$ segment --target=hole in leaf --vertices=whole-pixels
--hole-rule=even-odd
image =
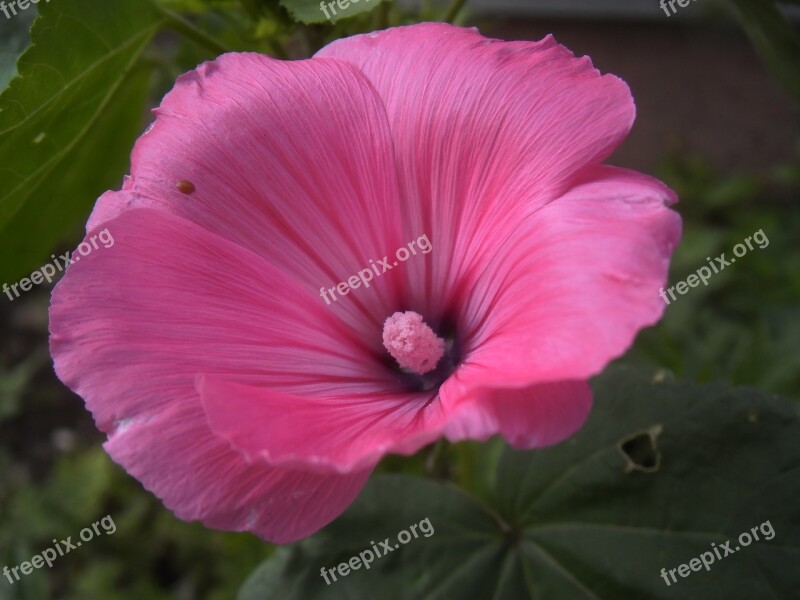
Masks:
[[[649,429],[635,434],[629,437],[624,439],[619,443],[618,448],[628,461],[625,469],[626,473],[636,470],[650,473],[658,471],[660,467],[661,456],[657,446],[657,438],[663,430],[662,425],[655,425]]]

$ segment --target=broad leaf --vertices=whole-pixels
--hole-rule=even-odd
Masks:
[[[19,74],[0,97],[0,279],[12,280],[38,266],[49,254],[52,246],[72,233],[71,227],[84,220],[95,198],[110,185],[118,184],[129,155],[133,136],[139,126],[144,105],[141,89],[142,73],[136,68],[139,57],[163,22],[160,14],[149,2],[140,0],[60,0],[56,2],[39,4],[41,14],[31,30],[32,47],[19,60]]]
[[[507,448],[497,462],[486,502],[449,486],[405,476],[375,477],[347,513],[314,537],[282,551],[256,571],[240,593],[239,600],[311,598],[567,598],[571,599],[712,598],[791,598],[800,594],[800,509],[796,500],[800,492],[800,423],[793,403],[751,390],[672,383],[616,369],[595,381],[596,405],[587,425],[569,441],[550,449],[520,453]],[[326,584],[319,570],[336,567],[389,537],[390,553],[359,569]],[[399,533],[427,518],[435,531],[429,538],[421,535],[396,548]],[[667,584],[660,574],[685,564],[690,573]],[[687,565],[704,553],[710,568],[694,571]],[[760,538],[744,547],[738,536],[755,528]],[[718,559],[712,551],[729,541],[732,554]]]

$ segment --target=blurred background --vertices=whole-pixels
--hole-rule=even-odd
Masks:
[[[760,229],[769,238],[769,247],[753,250],[731,267],[670,305],[662,322],[643,333],[621,362],[667,369],[679,380],[753,386],[800,401],[800,93],[797,5],[776,6],[769,2],[695,0],[669,17],[656,0],[479,0],[446,4],[386,3],[340,22],[299,25],[278,2],[215,2],[179,0],[163,2],[183,23],[158,33],[136,62],[141,81],[123,93],[142,96],[142,103],[129,109],[113,145],[90,131],[104,145],[89,166],[89,175],[70,179],[57,170],[45,176],[56,180],[2,228],[2,277],[10,284],[47,262],[50,254],[71,250],[81,240],[82,226],[98,194],[120,185],[133,141],[151,119],[146,109],[156,106],[178,74],[215,55],[212,40],[226,48],[248,48],[293,58],[306,57],[330,39],[391,24],[447,18],[479,27],[483,34],[509,40],[537,40],[550,33],[578,55],[590,55],[597,68],[627,80],[637,104],[638,117],[631,135],[609,162],[657,176],[678,192],[686,233],[672,263],[671,286]],[[54,377],[47,347],[49,287],[43,284],[12,302],[3,294],[0,303],[0,565],[18,565],[51,544],[51,538],[71,535],[107,514],[113,516],[118,533],[98,537],[69,556],[11,586],[0,580],[0,599],[228,599],[273,549],[251,535],[219,533],[179,521],[103,453],[101,437],[81,401]],[[32,7],[12,20],[0,15],[0,90],[14,76],[16,59],[29,42],[28,31],[38,9]],[[8,197],[16,183],[7,164],[0,165],[0,198]],[[416,471],[421,458],[407,460],[387,459],[381,470]],[[17,152],[19,141],[0,128],[0,154]],[[63,179],[69,203],[53,197]],[[101,108],[99,118],[112,118],[113,102]],[[33,217],[47,214],[53,223],[41,225]]]

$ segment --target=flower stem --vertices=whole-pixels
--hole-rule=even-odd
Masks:
[[[447,444],[444,439],[439,439],[427,456],[425,462],[425,472],[430,477],[436,477],[441,469],[441,460],[443,455],[443,451]]]

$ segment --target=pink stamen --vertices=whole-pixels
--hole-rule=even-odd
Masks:
[[[400,367],[418,374],[424,374],[435,369],[439,361],[445,353],[445,342],[435,334],[431,328],[424,322],[422,316],[412,311],[402,312],[396,312],[385,320],[383,331],[383,344],[392,357],[396,360]]]

